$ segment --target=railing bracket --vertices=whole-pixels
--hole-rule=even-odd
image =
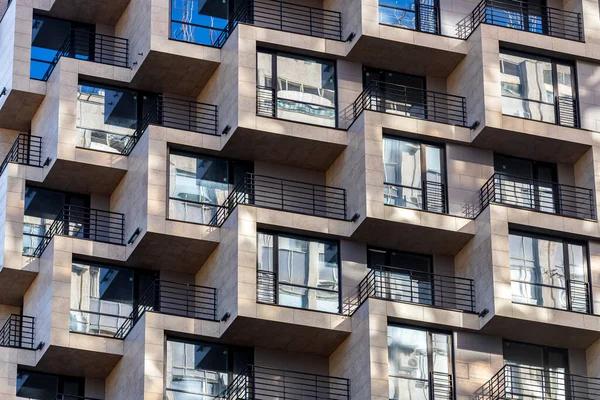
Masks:
[[[230,312],[226,312],[223,316],[222,315],[221,322],[226,322],[231,316]]]
[[[481,318],[485,317],[489,312],[489,309],[488,308],[484,308],[483,310],[479,312],[478,316]]]
[[[355,213],[350,219],[350,222],[355,222],[360,218],[360,214],[359,213]]]
[[[351,32],[348,36],[345,41],[348,42],[352,42],[356,35],[354,32]]]
[[[470,130],[475,130],[480,124],[479,120],[477,120],[473,122],[469,127]]]
[[[222,135],[226,135],[230,132],[231,128],[231,126],[230,125],[226,125],[222,132]]]
[[[138,227],[134,232],[130,238],[129,239],[127,243],[129,246],[129,244],[133,244],[138,237],[141,232],[141,228]]]
[[[51,157],[47,157],[47,158],[44,163],[43,166],[45,167],[49,166],[52,160]]]
[[[40,341],[37,346],[36,349],[36,351],[42,350],[45,345],[46,344],[42,341]]]

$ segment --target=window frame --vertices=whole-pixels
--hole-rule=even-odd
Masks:
[[[378,14],[380,14],[380,10],[381,8],[413,13],[415,14],[415,29],[411,28],[382,22],[380,16],[378,16],[378,23],[382,25],[419,32],[437,35],[441,35],[441,16],[439,0],[432,0],[434,5],[421,4],[421,0],[413,0],[415,6],[414,10],[407,9],[400,7],[396,7],[384,4],[378,1]],[[422,30],[421,11],[421,6],[424,5],[432,7],[435,12],[435,32],[431,32],[426,30]]]
[[[577,129],[581,128],[580,119],[580,108],[578,90],[578,79],[577,66],[575,62],[568,60],[549,56],[545,56],[511,49],[504,47],[500,47],[499,54],[500,63],[502,63],[502,54],[537,60],[548,59],[551,65],[551,72],[553,92],[553,102],[551,103],[545,101],[505,95],[501,93],[501,98],[506,98],[523,101],[552,106],[554,113],[554,122],[544,121],[531,118],[522,117],[506,114],[502,110],[502,115],[510,117],[525,119],[532,121],[562,126]],[[558,81],[558,65],[566,66],[570,67],[572,72],[571,87],[574,111],[574,126],[564,125],[561,122],[558,99],[559,98]],[[502,75],[499,82],[502,86]]]
[[[263,303],[282,307],[331,314],[338,314],[342,313],[343,306],[342,301],[342,266],[340,242],[336,240],[324,239],[315,237],[293,234],[265,229],[257,229],[257,261],[256,265],[257,273],[257,279],[260,279],[259,272],[267,270],[259,269],[259,263],[260,253],[258,249],[259,244],[258,239],[259,234],[270,235],[273,237],[273,249],[271,254],[273,265],[273,271],[267,271],[273,273],[274,286],[273,303]],[[279,247],[278,240],[280,236],[288,238],[309,241],[313,241],[331,245],[335,244],[337,248],[337,257],[338,263],[337,267],[338,283],[338,291],[334,290],[291,283],[284,282],[283,285],[297,288],[334,293],[338,293],[338,311],[334,313],[327,311],[309,308],[289,306],[279,303],[279,287],[281,283],[279,279]]]
[[[516,340],[504,339],[502,340],[503,352],[503,361],[504,365],[520,365],[518,364],[507,364],[505,356],[505,347],[511,343],[522,345],[530,346],[538,348],[542,350],[542,359],[543,367],[541,367],[544,371],[548,371],[549,365],[549,356],[548,351],[554,351],[560,353],[564,356],[567,363],[564,374],[570,374],[570,364],[568,354],[568,349],[557,347],[535,344]],[[536,368],[541,368],[539,367],[533,367]]]
[[[65,375],[59,374],[55,374],[44,372],[36,371],[26,367],[22,367],[18,366],[17,373],[17,378],[20,373],[31,374],[53,377],[57,380],[56,392],[55,397],[59,394],[64,394],[64,386],[66,380],[78,383],[79,387],[79,392],[77,396],[84,397],[85,393],[85,379],[81,377],[76,377]],[[65,399],[66,398],[76,395],[65,395]],[[15,393],[18,394],[18,392]]]
[[[564,290],[567,297],[567,308],[565,309],[535,304],[516,302],[511,298],[512,304],[519,304],[523,305],[570,312],[586,315],[594,315],[591,265],[590,252],[588,242],[574,239],[564,238],[538,233],[533,233],[517,229],[509,229],[509,240],[511,235],[520,236],[534,239],[559,242],[563,245],[563,259],[565,275],[565,288],[546,284],[516,280],[511,279],[511,282],[527,284],[540,287],[547,287],[547,288]],[[569,244],[583,247],[585,252],[584,256],[584,260],[586,264],[585,271],[587,280],[585,282],[587,286],[588,305],[589,311],[586,313],[572,309],[572,305],[571,290],[568,284],[571,274],[570,261],[568,247]],[[509,248],[509,265],[512,271],[512,266],[510,260],[510,246]]]
[[[447,335],[450,340],[450,350],[449,354],[450,360],[448,367],[452,370],[449,373],[452,383],[452,395],[456,397],[456,373],[455,340],[453,331],[434,328],[429,328],[401,323],[389,322],[388,320],[387,329],[387,333],[389,337],[389,328],[394,327],[426,332],[427,338],[427,343],[428,377],[427,381],[429,385],[429,400],[436,400],[431,391],[433,384],[433,357],[432,334],[440,334]],[[403,379],[414,381],[424,381],[424,379],[412,378],[399,375],[392,375],[388,368],[388,383],[390,378]],[[389,353],[389,342],[387,346]]]
[[[298,123],[326,128],[333,129],[338,129],[340,115],[339,104],[337,60],[326,59],[319,57],[314,57],[266,48],[258,47],[256,51],[256,87],[258,93],[258,89],[271,90],[273,106],[273,113],[272,118]],[[335,115],[334,120],[334,125],[330,126],[278,117],[277,113],[279,109],[278,104],[278,93],[279,81],[277,56],[281,56],[301,60],[321,63],[321,65],[326,63],[331,64],[334,70],[333,76],[334,88],[334,106],[329,106],[306,102],[298,100],[282,99],[284,101],[289,101],[300,104],[311,105],[334,111]],[[261,53],[271,55],[271,86],[258,86],[258,71],[259,56]],[[259,114],[261,117],[270,117],[265,115]]]

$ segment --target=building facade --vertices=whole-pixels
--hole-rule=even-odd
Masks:
[[[600,9],[597,1],[431,0],[0,0],[0,175],[0,399],[207,400],[211,399],[406,400],[600,399],[600,227],[597,210],[600,186]]]

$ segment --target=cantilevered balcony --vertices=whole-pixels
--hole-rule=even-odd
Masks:
[[[34,349],[34,327],[35,325],[33,317],[14,314],[10,314],[0,330],[0,346],[17,348]]]
[[[124,214],[78,206],[70,205],[65,205],[62,211],[59,213],[50,226],[43,234],[37,247],[31,255],[35,257],[40,257],[55,235],[69,236],[88,240],[117,245],[125,245],[124,234],[124,226],[125,218]]]
[[[590,189],[550,182],[523,178],[502,173],[495,173],[480,190],[478,201],[476,201],[472,216],[476,216],[491,203],[501,204],[507,206],[525,209],[579,219],[596,220],[596,209],[594,191]]]
[[[583,42],[583,35],[582,18],[580,14],[525,1],[511,0],[482,0],[473,11],[457,24],[456,31],[459,38],[466,39],[482,23],[555,37]]]
[[[323,399],[332,400],[350,400],[350,384],[349,379],[282,370],[252,365],[248,365],[240,374],[235,377],[222,396],[228,400],[248,400],[269,399],[292,400],[298,399],[311,400]]]
[[[409,117],[458,126],[466,126],[467,122],[466,109],[466,99],[463,97],[379,81],[371,81],[352,104],[340,112],[339,121],[339,127],[347,129],[364,110],[373,111]]]
[[[208,225],[221,226],[238,204],[245,204],[265,208],[341,220],[346,220],[346,194],[345,189],[290,180],[248,173],[245,176],[231,192],[223,204],[219,206]]]
[[[517,399],[532,400],[536,399],[553,400],[569,399],[574,400],[586,400],[600,398],[600,379],[578,375],[570,374],[559,371],[553,371],[530,367],[513,365],[506,365],[493,376],[488,382],[478,389],[473,397],[474,400],[496,400]]]
[[[120,67],[129,68],[129,43],[128,39],[94,33],[82,30],[71,30],[63,43],[57,52],[53,60],[49,62],[44,60],[36,59],[34,54],[32,54],[32,64],[38,64],[35,70],[41,69],[43,71],[42,67],[46,66],[46,72],[41,76],[32,76],[32,78],[47,81],[58,62],[61,57],[67,57]]]
[[[352,314],[367,298],[374,298],[398,302],[404,302],[445,309],[469,312],[475,312],[475,293],[473,280],[454,276],[450,276],[385,266],[378,266],[370,270],[359,284],[356,293],[344,301],[344,314]]]

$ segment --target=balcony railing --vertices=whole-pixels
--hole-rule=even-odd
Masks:
[[[61,57],[68,57],[121,67],[129,68],[129,43],[128,39],[104,35],[82,30],[71,30],[69,34],[57,52],[54,58],[50,63],[47,70],[42,79],[43,81],[47,81]]]
[[[485,384],[475,392],[473,400],[490,400],[523,399],[534,400],[538,399],[551,400],[569,399],[574,400],[600,399],[600,379],[554,371],[522,366],[506,365]]]
[[[590,189],[531,179],[527,179],[502,173],[495,173],[484,185],[480,190],[478,200],[472,213],[472,218],[476,216],[491,203],[495,203],[504,205],[574,218],[596,220],[596,208],[594,191]]]
[[[513,279],[510,284],[514,287],[518,287],[517,292],[525,294],[521,296],[513,294],[513,302],[522,304],[539,306],[556,309],[588,314],[591,312],[590,295],[589,283],[571,279],[566,279],[564,284],[561,287],[557,284],[553,285],[522,280]]]
[[[33,255],[35,257],[40,257],[54,236],[57,235],[69,236],[106,243],[118,245],[124,245],[124,214],[70,205],[65,205],[63,209],[55,219],[40,242]]]
[[[472,279],[443,275],[392,267],[378,266],[370,270],[359,284],[356,292],[344,301],[343,314],[351,315],[365,301],[369,298],[373,298],[424,305],[439,308],[469,312],[475,312],[475,298],[474,283]]]
[[[214,288],[190,284],[180,283],[162,280],[155,280],[138,301],[134,304],[134,308],[131,314],[115,334],[116,338],[125,338],[140,318],[148,311],[165,314],[212,321],[217,320],[217,290]]]
[[[248,365],[240,374],[236,376],[221,397],[231,400],[253,400],[266,399],[295,400],[299,399],[308,400],[350,400],[350,384],[349,379],[282,370],[252,365]]]
[[[129,155],[149,125],[158,125],[170,128],[211,135],[219,135],[218,130],[218,107],[214,105],[162,96],[158,96],[157,100],[154,102],[133,134],[129,137],[125,147],[121,150],[121,154]]]
[[[41,143],[42,139],[41,137],[25,134],[19,134],[16,140],[8,151],[7,155],[0,166],[0,176],[5,170],[9,163],[14,163],[39,167],[41,166]]]
[[[222,47],[226,40],[238,23],[247,24],[270,29],[328,39],[342,41],[342,20],[341,13],[324,9],[286,2],[271,0],[245,0],[235,11],[227,27],[215,42],[215,47]]]
[[[14,314],[10,314],[0,330],[0,346],[12,347],[17,348],[34,349],[34,317]]]
[[[541,5],[525,1],[509,0],[482,0],[471,13],[457,24],[456,31],[459,38],[466,39],[482,23],[488,24],[560,38],[583,42],[583,31],[581,14]]]
[[[238,204],[246,204],[266,208],[309,215],[342,220],[346,219],[346,194],[345,189],[290,180],[255,174],[247,173],[243,180],[239,182],[216,212],[209,224],[213,226],[221,226]]]
[[[453,125],[466,126],[467,122],[466,109],[466,99],[463,97],[395,84],[378,81],[371,81],[355,101],[340,113],[340,126],[347,129],[358,117],[364,110],[380,112],[416,118]]]
[[[442,182],[427,181],[423,181],[422,188],[400,185],[384,182],[384,200],[385,204],[422,210],[432,212],[446,214],[448,211],[447,202],[446,187]]]

